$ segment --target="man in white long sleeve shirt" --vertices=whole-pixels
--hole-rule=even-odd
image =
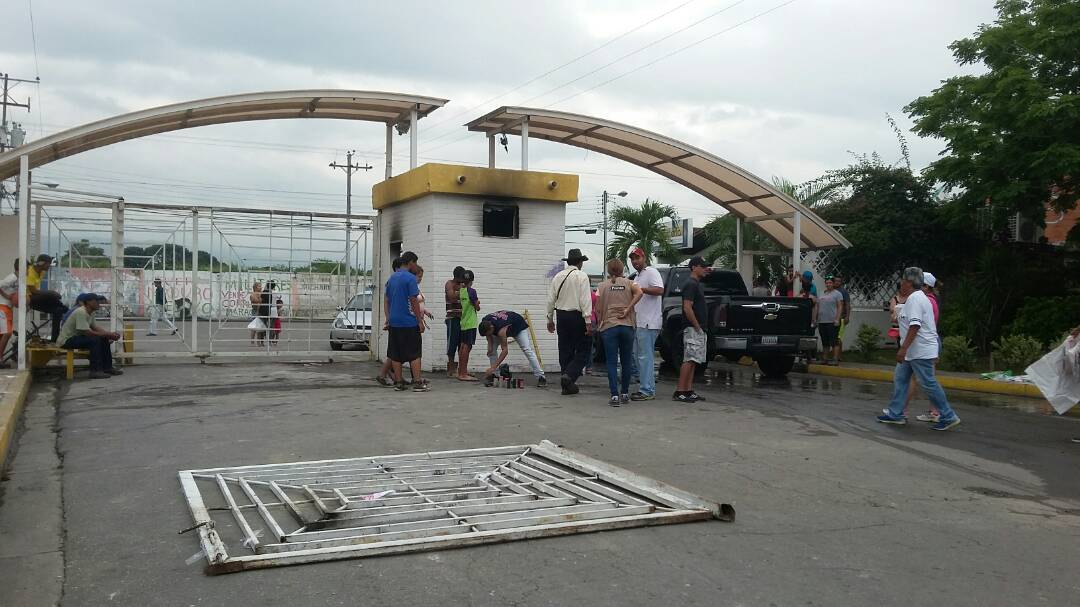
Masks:
[[[562,259],[569,266],[554,277],[550,286],[546,306],[549,333],[558,333],[558,339],[562,394],[576,394],[579,390],[576,381],[581,375],[586,364],[588,340],[592,338],[589,320],[592,314],[591,286],[588,275],[582,270],[583,263],[588,260],[579,249],[570,249],[567,258]]]

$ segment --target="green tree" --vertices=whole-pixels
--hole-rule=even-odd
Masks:
[[[998,225],[1009,213],[1020,212],[1042,223],[1047,201],[1058,211],[1075,208],[1080,192],[1080,22],[1080,3],[1073,0],[999,0],[996,4],[998,18],[993,24],[983,24],[973,36],[953,42],[949,47],[960,66],[984,65],[986,73],[949,78],[929,95],[918,98],[905,108],[918,135],[943,138],[947,147],[942,157],[930,165],[925,175],[959,192],[960,199],[972,207],[992,202]]]
[[[608,220],[612,223],[615,237],[609,244],[606,254],[609,259],[625,259],[632,247],[639,246],[644,250],[648,262],[657,256],[667,257],[677,255],[678,251],[670,242],[671,234],[669,225],[679,219],[676,209],[672,206],[648,199],[638,207],[620,206],[613,211]]]

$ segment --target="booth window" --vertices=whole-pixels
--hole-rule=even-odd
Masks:
[[[519,226],[517,205],[496,204],[486,203],[483,208],[483,236],[488,237],[519,238],[518,230]]]

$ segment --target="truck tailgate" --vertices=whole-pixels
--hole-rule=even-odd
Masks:
[[[752,335],[813,335],[811,324],[813,308],[813,302],[806,298],[737,296],[730,299],[727,305],[727,335],[754,334]],[[717,333],[724,334],[725,328],[713,324]]]

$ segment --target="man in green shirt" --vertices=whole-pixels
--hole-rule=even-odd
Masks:
[[[116,332],[108,332],[98,327],[94,319],[94,314],[100,307],[105,298],[94,293],[82,293],[76,299],[77,306],[63,323],[57,342],[67,349],[83,349],[89,351],[90,371],[90,379],[99,379],[122,374],[121,370],[113,368],[110,343],[120,339],[120,334]]]

